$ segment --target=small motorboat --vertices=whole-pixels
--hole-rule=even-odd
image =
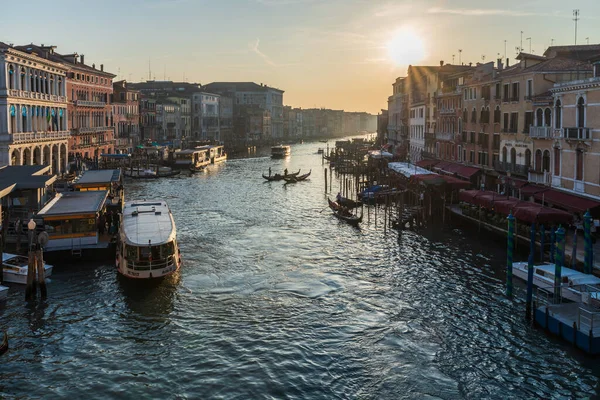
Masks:
[[[28,264],[28,257],[24,256],[7,253],[3,253],[2,258],[3,263],[2,276],[4,282],[23,284],[27,284]],[[45,279],[52,275],[53,267],[54,266],[44,263]]]

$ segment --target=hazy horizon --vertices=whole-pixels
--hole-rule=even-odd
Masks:
[[[507,1],[502,4],[474,0],[442,1],[292,0],[233,0],[216,3],[188,0],[133,0],[127,3],[108,0],[100,7],[84,5],[72,0],[58,0],[50,7],[38,0],[27,2],[27,9],[44,11],[27,14],[27,24],[23,19],[23,8],[5,8],[4,28],[0,41],[17,44],[32,43],[58,46],[57,51],[63,54],[74,52],[86,55],[86,64],[104,64],[105,70],[131,82],[146,81],[151,67],[151,79],[195,82],[204,84],[216,81],[253,81],[285,90],[284,103],[296,107],[308,108],[319,107],[376,113],[386,107],[394,78],[405,75],[407,65],[439,65],[440,60],[450,63],[489,62],[503,56],[506,42],[506,56],[512,61],[521,42],[524,51],[541,55],[554,39],[554,45],[574,44],[573,6],[581,11],[578,26],[578,44],[600,43],[600,2],[588,0],[567,6],[555,0]]]

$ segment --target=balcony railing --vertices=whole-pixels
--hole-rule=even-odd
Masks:
[[[533,138],[538,138],[549,139],[553,138],[553,131],[551,127],[543,126],[532,126],[534,125],[530,126],[529,136]]]
[[[552,182],[552,174],[548,171],[529,171],[528,176],[528,180],[529,182],[541,184],[550,186]]]
[[[455,109],[443,109],[439,110],[439,113],[443,115],[452,114],[456,113],[455,112]]]
[[[513,164],[509,162],[495,161],[494,164],[494,170],[502,172],[509,172],[512,174],[523,176],[528,176],[529,168],[528,166],[524,165]]]
[[[83,127],[74,129],[75,133],[78,134],[94,133],[101,132],[111,131],[115,128],[109,126],[106,126],[102,127]]]
[[[518,102],[519,100],[519,96],[514,96],[510,98],[510,101],[513,102]]]
[[[52,95],[48,94],[33,92],[20,90],[10,89],[9,92],[9,96],[13,97],[17,97],[38,100],[42,100],[54,102],[60,102],[65,103],[67,100],[65,96]]]
[[[584,127],[577,127],[573,128],[563,128],[563,136],[565,139],[580,140],[589,140],[592,138],[591,133],[591,129]]]
[[[104,102],[94,101],[79,100],[75,100],[74,102],[76,106],[91,107],[99,107],[101,108],[107,106],[108,104]]]
[[[71,136],[70,131],[54,131],[50,132],[32,132],[16,133],[12,134],[12,142],[16,144],[16,143],[20,143],[37,142],[51,140],[58,140],[67,139]],[[11,135],[6,135],[10,138]]]

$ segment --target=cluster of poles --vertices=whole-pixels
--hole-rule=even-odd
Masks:
[[[557,299],[561,297],[562,269],[565,265],[565,253],[566,231],[561,225],[555,231],[553,226],[550,233],[550,262],[555,263],[554,286],[554,298]],[[507,269],[506,296],[512,299],[513,293],[513,263],[515,239],[515,219],[511,212],[507,219],[508,223],[507,244]],[[533,284],[534,266],[536,247],[536,224],[532,224],[530,230],[530,251],[528,259],[528,273],[526,299],[526,312],[527,318],[531,318],[531,308],[533,300]],[[593,253],[591,229],[592,223],[592,217],[588,211],[583,215],[584,229],[584,274],[591,274],[593,267]],[[544,260],[544,240],[545,232],[544,225],[540,224],[540,256],[542,263]],[[576,234],[575,232],[573,247],[572,264],[575,265],[576,261]]]

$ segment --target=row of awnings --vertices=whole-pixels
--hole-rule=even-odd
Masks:
[[[444,174],[453,175],[469,180],[476,174],[481,172],[481,169],[476,167],[467,166],[460,164],[445,161],[435,160],[421,160],[416,163],[416,165],[425,168],[430,168]]]

